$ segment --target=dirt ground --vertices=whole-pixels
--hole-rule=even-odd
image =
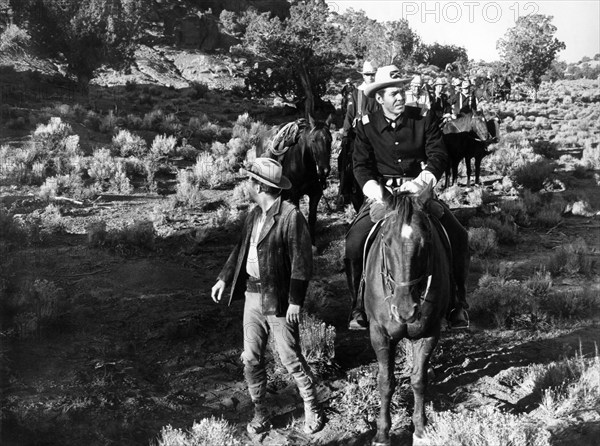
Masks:
[[[37,247],[15,252],[23,266],[18,280],[50,279],[66,291],[70,309],[59,328],[27,340],[11,338],[2,340],[3,357],[9,360],[2,377],[3,414],[2,445],[146,445],[167,425],[188,429],[194,421],[211,416],[222,417],[237,426],[239,437],[249,444],[280,445],[367,445],[374,432],[372,425],[352,426],[337,411],[335,402],[351,375],[359,370],[374,370],[375,358],[366,333],[348,332],[344,325],[349,303],[343,271],[324,276],[321,270],[323,247],[317,252],[315,282],[327,288],[327,300],[319,304],[317,316],[336,327],[336,371],[319,382],[319,394],[329,420],[324,430],[308,439],[301,431],[302,405],[294,385],[280,378],[268,385],[275,429],[265,438],[249,439],[244,426],[252,414],[239,359],[242,343],[242,302],[235,302],[230,308],[212,303],[209,291],[236,238],[232,233],[215,234],[196,249],[191,249],[184,235],[158,239],[154,252],[121,254],[104,248],[89,248],[83,224],[92,214],[117,223],[151,211],[158,200],[140,197],[123,201],[107,201],[88,206],[72,206],[65,208],[66,234],[51,237]],[[444,332],[433,363],[434,377],[427,396],[435,409],[477,408],[491,405],[514,411],[525,411],[531,402],[523,401],[495,376],[504,369],[537,363],[541,364],[571,356],[580,349],[586,354],[593,354],[600,337],[597,317],[569,328],[548,333],[489,330],[474,324],[469,333]],[[551,230],[523,230],[523,242],[500,255],[526,271],[558,245],[581,235],[597,255],[600,251],[600,219],[568,216],[560,226]],[[600,431],[599,417],[556,428],[556,445],[566,444],[576,437],[579,445],[591,445]],[[321,229],[336,226],[341,234],[347,224],[342,213],[333,212],[322,216]],[[393,444],[411,444],[407,429],[396,432]],[[476,287],[478,274],[472,274],[469,289]],[[201,224],[201,214],[189,221]],[[14,199],[3,193],[5,203]],[[570,286],[569,280],[557,286]]]

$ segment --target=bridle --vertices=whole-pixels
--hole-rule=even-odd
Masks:
[[[389,268],[389,263],[387,259],[386,250],[387,245],[384,239],[384,234],[381,230],[381,241],[380,245],[381,257],[381,276],[384,295],[384,301],[388,301],[391,319],[395,319],[400,322],[396,306],[390,302],[394,296],[396,287],[410,287],[420,284],[426,280],[427,282],[426,286],[420,297],[419,306],[421,306],[426,302],[433,303],[427,299],[432,281],[432,244],[431,240],[426,240],[425,244],[427,252],[427,261],[425,273],[414,279],[400,282],[396,282]],[[427,221],[428,230],[432,231],[432,225],[428,216]],[[417,317],[420,320],[420,311]]]

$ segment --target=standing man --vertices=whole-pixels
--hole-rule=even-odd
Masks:
[[[434,186],[445,170],[449,159],[435,115],[431,113],[422,116],[418,108],[405,106],[404,88],[410,79],[403,79],[397,67],[392,65],[378,69],[374,82],[365,88],[365,94],[376,99],[381,106],[381,110],[363,117],[356,127],[356,144],[353,157],[355,177],[365,196],[365,201],[346,236],[346,250],[345,267],[353,305],[349,326],[350,329],[366,329],[367,323],[362,296],[358,296],[363,266],[363,248],[368,234],[374,223],[371,219],[371,207],[383,207],[382,183],[390,187],[400,187],[401,191],[417,192],[427,185]],[[455,305],[449,316],[451,327],[468,327],[467,305],[465,297],[465,273],[468,267],[460,255],[454,255],[454,277],[458,290]],[[460,252],[468,247],[468,233],[443,203],[439,218],[449,236],[453,252]]]
[[[346,77],[345,84],[341,91],[342,98],[341,105],[343,115],[345,116],[347,109],[348,103],[351,99],[352,95],[356,88],[351,79]]]
[[[304,433],[313,434],[323,427],[324,421],[318,405],[315,385],[309,368],[301,352],[299,336],[299,317],[312,271],[312,246],[307,224],[299,209],[290,202],[281,199],[281,190],[291,188],[291,182],[282,173],[282,165],[270,158],[256,158],[248,174],[250,178],[247,188],[250,198],[257,203],[246,219],[239,242],[230,255],[211,291],[211,298],[218,304],[227,285],[231,285],[230,305],[233,299],[245,298],[243,323],[244,331],[244,349],[242,356],[245,377],[254,407],[254,417],[247,426],[248,433],[257,434],[270,430],[270,414],[265,401],[267,380],[264,359],[269,334],[272,330],[275,344],[282,363],[295,380],[304,403],[305,411]]]
[[[363,91],[366,86],[373,82],[377,67],[371,62],[365,60],[361,73],[363,77],[363,83],[353,91],[352,95],[348,102],[342,132],[342,141],[340,154],[338,158],[338,170],[340,177],[340,181],[338,197],[338,203],[345,204],[352,203],[357,212],[362,204],[363,198],[354,178],[352,170],[352,154],[355,135],[355,131],[356,123],[365,115],[373,112],[377,110],[379,105],[373,98],[369,98],[364,95]]]

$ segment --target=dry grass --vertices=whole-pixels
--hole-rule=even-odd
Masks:
[[[242,445],[241,441],[235,438],[235,428],[225,420],[212,417],[206,418],[194,423],[189,431],[185,431],[181,429],[174,428],[169,425],[161,429],[160,436],[152,444],[155,446],[233,446]]]

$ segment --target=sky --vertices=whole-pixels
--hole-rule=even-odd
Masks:
[[[518,17],[533,13],[553,16],[552,23],[558,28],[554,36],[564,42],[567,48],[558,53],[558,59],[568,63],[580,61],[583,56],[593,57],[600,52],[600,0],[574,1],[410,1],[386,0],[327,0],[330,9],[342,13],[347,9],[364,10],[367,16],[380,22],[397,20],[403,18],[407,19],[411,28],[419,35],[424,43],[451,44],[464,47],[470,59],[490,61],[500,60],[496,45],[497,40],[504,37],[507,30],[514,26]]]

